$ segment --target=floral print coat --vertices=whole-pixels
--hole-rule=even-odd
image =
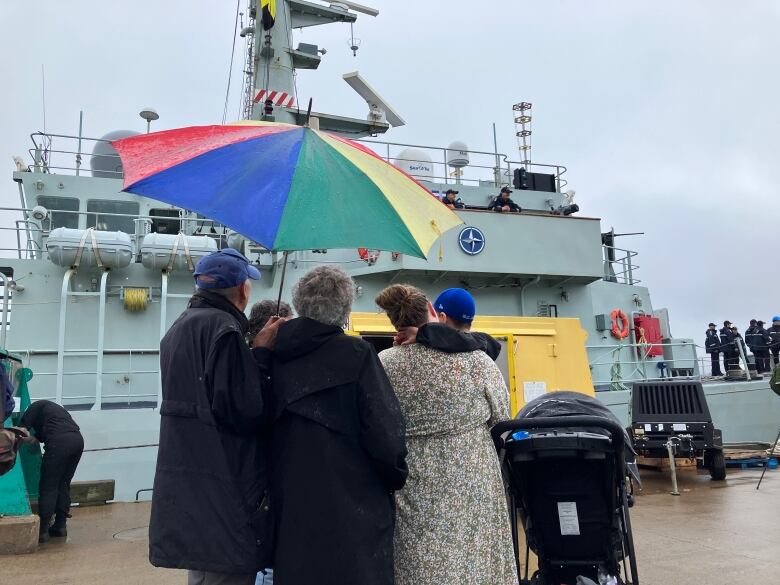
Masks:
[[[395,585],[516,585],[517,577],[506,501],[497,457],[489,432],[490,426],[509,417],[509,402],[507,389],[498,367],[484,352],[446,353],[417,344],[390,348],[380,353],[380,358],[399,400],[406,422],[409,475],[405,487],[396,494],[397,515],[394,540]]]

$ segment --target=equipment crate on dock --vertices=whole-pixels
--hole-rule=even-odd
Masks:
[[[701,383],[690,381],[676,382],[639,382],[634,384],[632,394],[632,418],[631,431],[634,449],[640,456],[654,458],[668,458],[670,449],[674,456],[682,458],[702,458],[704,467],[709,469],[712,479],[719,480],[725,479],[725,465],[721,431],[714,426]]]

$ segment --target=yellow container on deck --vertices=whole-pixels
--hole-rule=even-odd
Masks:
[[[502,343],[502,351],[496,363],[502,371],[509,387],[512,415],[516,413],[526,402],[543,393],[561,390],[574,391],[593,396],[594,392],[585,345],[587,335],[576,318],[511,317],[497,316],[484,316],[476,318],[471,330],[488,333]],[[378,313],[352,313],[348,333],[363,336],[389,336],[395,332],[386,315]]]

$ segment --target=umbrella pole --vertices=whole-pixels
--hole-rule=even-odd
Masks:
[[[286,271],[288,260],[288,256],[289,252],[285,250],[284,255],[281,277],[280,283],[276,314],[278,316],[280,312],[281,301]]]

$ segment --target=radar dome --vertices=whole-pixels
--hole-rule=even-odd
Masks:
[[[446,153],[447,163],[450,167],[457,168],[466,167],[469,163],[468,147],[465,143],[458,141],[453,141],[448,147]]]
[[[122,166],[117,152],[109,142],[131,136],[138,135],[138,132],[127,130],[118,130],[109,133],[103,136],[100,141],[95,143],[90,161],[90,166],[93,177],[122,179]]]
[[[425,152],[421,150],[412,148],[407,148],[400,152],[393,163],[399,168],[411,176],[418,180],[432,181],[434,176],[434,170],[432,158]]]

